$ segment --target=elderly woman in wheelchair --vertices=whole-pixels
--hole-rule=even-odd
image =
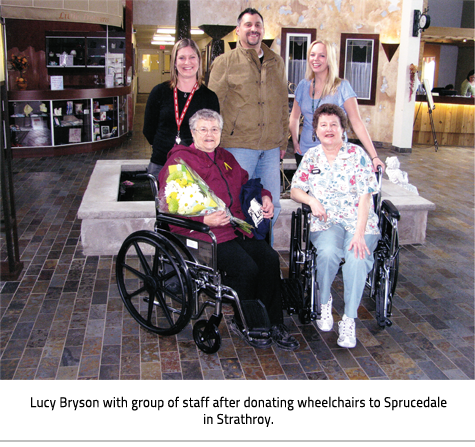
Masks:
[[[283,350],[296,350],[300,343],[290,334],[283,322],[282,302],[280,296],[280,266],[278,253],[264,240],[259,240],[231,224],[229,215],[224,211],[216,211],[207,215],[190,219],[208,225],[217,239],[217,268],[224,273],[223,282],[237,293],[241,304],[247,300],[261,300],[267,312],[271,326],[268,337],[258,338],[249,336],[243,328],[243,323],[233,301],[234,317],[230,329],[252,346],[258,348],[266,348],[274,344]],[[175,164],[179,158],[186,162],[205,182],[216,195],[223,200],[233,216],[245,220],[241,207],[240,196],[241,188],[248,180],[248,172],[241,168],[231,153],[218,146],[220,141],[223,124],[222,117],[215,111],[204,109],[195,113],[189,121],[194,143],[189,147],[178,145],[171,150],[166,163],[159,176],[160,190],[165,185],[169,166]],[[272,196],[268,190],[262,190],[262,208],[265,218],[271,218],[273,214]],[[205,233],[191,232],[186,228],[170,225],[171,232],[198,239],[205,240],[209,237]]]
[[[331,286],[343,260],[342,271],[344,286],[344,314],[339,324],[339,336],[337,342],[340,347],[352,348],[356,346],[355,320],[366,282],[367,275],[371,271],[374,261],[373,253],[380,238],[380,231],[378,227],[378,217],[373,208],[372,195],[378,192],[379,185],[372,167],[372,162],[364,150],[358,146],[344,141],[343,135],[347,127],[347,116],[341,108],[333,104],[324,104],[316,110],[313,120],[313,127],[321,144],[309,150],[305,155],[293,178],[291,190],[291,199],[307,205],[311,208],[310,240],[317,252],[316,265],[316,279],[320,290],[321,310],[321,317],[317,322],[318,328],[323,331],[331,331],[333,326]]]

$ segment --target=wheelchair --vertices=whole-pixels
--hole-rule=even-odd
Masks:
[[[193,339],[200,350],[208,354],[212,354],[218,351],[221,345],[221,336],[218,328],[223,316],[222,309],[223,300],[234,302],[243,324],[243,332],[250,338],[267,338],[269,334],[270,322],[264,306],[260,301],[249,300],[241,301],[233,289],[223,284],[222,275],[217,268],[217,240],[208,225],[177,216],[160,213],[158,205],[158,181],[153,175],[144,173],[136,176],[149,178],[155,199],[156,215],[154,231],[142,230],[133,233],[126,238],[118,253],[116,261],[116,281],[120,295],[126,308],[134,319],[146,330],[164,336],[177,334],[185,328],[190,321],[200,318],[208,306],[214,309],[209,319],[200,319],[193,325]],[[169,224],[209,235],[210,242],[182,236],[169,230]]]
[[[289,260],[289,277],[283,280],[282,294],[284,307],[290,315],[296,314],[303,325],[321,319],[321,304],[318,284],[316,280],[316,265],[317,253],[310,240],[311,208],[304,204],[296,211],[292,212]],[[379,186],[379,193],[373,197],[375,211],[379,219],[379,226],[381,237],[374,252],[374,263],[372,271],[367,276],[366,283],[370,298],[374,301],[376,318],[378,325],[383,328],[393,325],[390,319],[392,308],[392,303],[397,284],[399,265],[399,241],[397,224],[400,218],[399,212],[392,202],[381,198],[382,174],[380,167],[377,174]]]

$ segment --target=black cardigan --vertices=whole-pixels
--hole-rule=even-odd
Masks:
[[[148,141],[153,146],[151,161],[159,165],[164,165],[167,159],[167,154],[175,144],[175,139],[177,135],[177,127],[174,109],[173,89],[169,87],[169,80],[154,87],[148,98],[145,111],[143,133]],[[199,110],[206,108],[219,112],[219,102],[215,93],[208,89],[205,85],[201,85],[199,89],[195,92],[180,128],[181,145],[190,146],[193,142],[188,120]],[[184,93],[178,90],[178,102],[180,115],[186,103],[187,98],[185,98]]]

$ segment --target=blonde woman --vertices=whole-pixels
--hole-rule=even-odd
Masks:
[[[175,44],[172,51],[170,66],[171,79],[154,87],[149,96],[145,111],[143,133],[153,149],[148,172],[157,177],[161,169],[166,162],[168,153],[174,145],[179,144],[189,146],[193,141],[189,126],[189,120],[195,112],[204,108],[210,109],[219,113],[219,101],[215,93],[208,89],[203,83],[201,53],[196,43],[190,39],[182,39]]]
[[[384,168],[384,163],[380,160],[365,126],[360,117],[357,100],[357,96],[349,82],[338,77],[338,66],[336,52],[332,44],[324,40],[316,40],[311,44],[307,53],[307,65],[305,78],[299,84],[295,92],[295,96],[289,124],[295,155],[299,164],[305,152],[321,143],[314,132],[312,124],[314,112],[322,104],[329,103],[337,105],[345,111],[356,135],[368,153],[375,169],[380,165]],[[299,123],[301,114],[304,118],[303,128],[299,140]]]

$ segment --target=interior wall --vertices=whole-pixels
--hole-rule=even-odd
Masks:
[[[444,60],[444,68],[439,66],[438,87],[444,87],[449,84],[453,84],[455,89],[456,72],[457,70],[458,47],[454,45],[441,45],[440,60]]]
[[[470,48],[459,48],[457,66],[457,74],[455,84],[457,90],[460,92],[462,83],[466,78],[470,70],[474,70],[474,47]]]
[[[464,0],[428,0],[429,13],[431,20],[431,26],[461,28],[462,14],[464,6]]]

